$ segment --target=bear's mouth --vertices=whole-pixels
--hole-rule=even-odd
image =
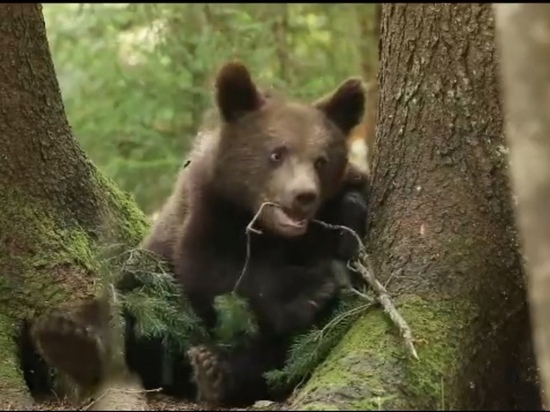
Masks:
[[[310,219],[306,217],[300,216],[296,216],[288,211],[282,208],[274,208],[274,216],[277,224],[286,236],[298,236],[303,235],[307,231],[308,225]]]

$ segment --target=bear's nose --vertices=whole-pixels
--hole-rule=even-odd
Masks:
[[[296,206],[302,208],[306,208],[310,206],[317,201],[317,196],[318,196],[316,191],[310,190],[304,190],[299,192],[295,193],[294,200],[294,202]]]

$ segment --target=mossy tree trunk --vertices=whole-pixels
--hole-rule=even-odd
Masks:
[[[540,409],[540,398],[533,360],[523,275],[511,208],[510,193],[506,172],[507,160],[496,72],[493,17],[490,4],[434,4],[428,5],[384,4],[382,12],[379,110],[374,161],[372,211],[368,243],[375,274],[389,290],[399,310],[411,327],[420,360],[416,362],[406,351],[401,338],[381,310],[371,311],[362,317],[294,399],[294,408],[431,409]]]
[[[20,368],[14,338],[23,322],[50,309],[95,295],[97,291],[97,262],[95,252],[103,241],[136,245],[140,240],[146,227],[144,218],[131,199],[116,189],[113,184],[101,175],[81,150],[72,135],[65,113],[47,40],[44,21],[40,4],[0,4],[0,178],[0,406],[23,407],[30,399]]]

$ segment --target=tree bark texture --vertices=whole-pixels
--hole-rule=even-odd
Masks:
[[[550,120],[548,113],[550,106],[550,4],[495,4],[498,47],[502,64],[501,69],[505,112],[507,116],[506,129],[510,152],[511,174],[514,192],[517,197],[516,209],[522,244],[526,257],[530,301],[538,363],[540,368],[543,391],[547,406],[550,389],[550,324],[548,316],[550,308]]]
[[[0,405],[17,406],[29,399],[19,366],[14,339],[22,322],[53,308],[94,295],[97,289],[97,262],[95,254],[98,245],[105,241],[137,245],[145,229],[145,220],[133,201],[99,173],[74,140],[66,116],[47,40],[41,4],[0,4],[0,173]]]
[[[294,408],[357,409],[540,409],[540,399],[533,359],[526,296],[511,207],[494,50],[492,10],[490,4],[383,4],[382,9],[379,112],[376,136],[368,246],[376,276],[386,285],[401,313],[411,327],[420,361],[416,361],[406,352],[402,339],[380,310],[371,311],[362,317],[294,399]]]

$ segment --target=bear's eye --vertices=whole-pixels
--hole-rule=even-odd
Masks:
[[[321,169],[327,164],[328,160],[326,157],[327,156],[322,156],[318,158],[317,158],[315,162],[315,166],[317,169]]]
[[[281,146],[272,151],[270,155],[270,161],[275,164],[279,163],[283,160],[285,155],[286,155],[287,151],[286,147],[282,146]]]

